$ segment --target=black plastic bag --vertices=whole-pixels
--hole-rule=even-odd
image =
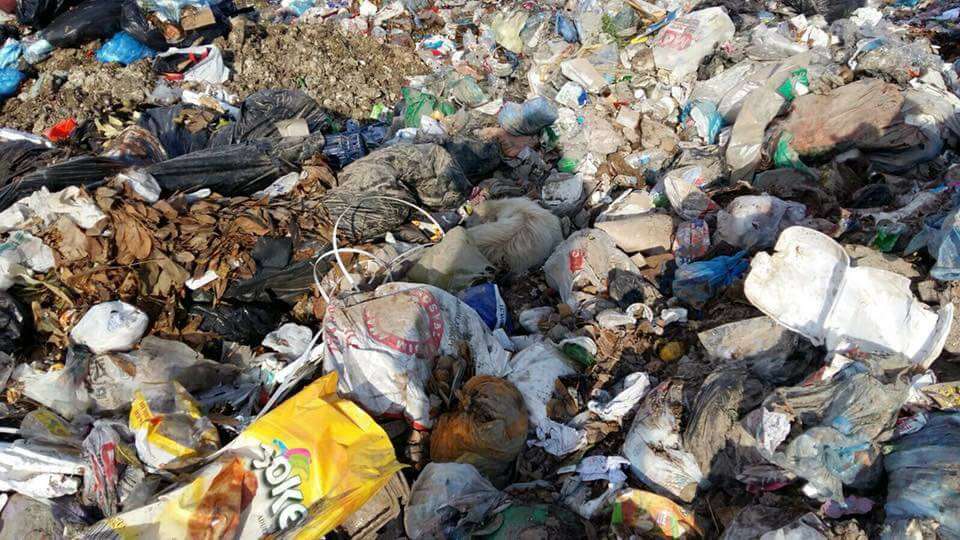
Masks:
[[[302,295],[309,293],[314,285],[313,259],[291,263],[294,247],[291,238],[260,238],[250,254],[257,263],[257,272],[252,278],[231,284],[225,292],[224,297],[249,302],[269,302],[282,301],[292,305],[296,303]],[[317,264],[317,275],[324,275],[332,266],[328,259]],[[327,252],[330,246],[325,246],[318,251]]]
[[[11,141],[0,143],[0,186],[5,186],[16,178],[45,166],[60,157],[64,155],[64,150],[53,148],[27,141]]]
[[[121,0],[87,0],[74,8],[61,14],[37,35],[59,48],[66,48],[77,47],[94,40],[109,38],[121,30],[121,24],[122,4]]]
[[[0,352],[12,354],[18,349],[30,332],[32,325],[32,315],[19,301],[7,292],[0,292]]]
[[[170,159],[207,148],[210,135],[207,130],[201,130],[195,133],[191,132],[185,125],[176,121],[183,111],[196,108],[188,105],[178,105],[170,107],[160,107],[149,109],[143,112],[138,123],[157,137]]]
[[[276,306],[270,305],[246,304],[238,306],[220,304],[215,307],[204,305],[194,305],[190,310],[190,315],[200,315],[203,319],[200,325],[200,330],[217,334],[225,340],[247,345],[259,345],[267,334],[276,329],[280,322],[282,313]]]
[[[280,134],[276,126],[277,122],[301,118],[305,120],[311,134],[319,133],[324,126],[332,119],[311,97],[299,90],[267,89],[255,93],[247,97],[241,105],[240,119],[217,130],[211,138],[210,146],[224,146],[262,138],[279,138]]]
[[[149,166],[145,170],[154,177],[166,193],[207,188],[222,195],[248,195],[266,187],[276,179],[288,173],[299,170],[304,162],[321,153],[323,144],[323,136],[317,135],[304,138],[288,138],[272,140],[258,140],[240,144],[205,149]]]
[[[255,302],[281,301],[293,305],[305,294],[309,294],[314,286],[313,260],[306,260],[293,263],[282,269],[265,268],[259,272],[252,278],[239,282],[230,285],[224,294],[225,298],[240,300],[246,302]],[[331,269],[332,264],[326,260],[317,265],[317,275],[322,276]]]
[[[65,0],[17,0],[17,19],[19,23],[32,28],[38,29],[43,27],[54,19],[68,2]]]
[[[89,156],[83,156],[71,159],[30,172],[0,188],[0,210],[6,209],[16,201],[44,187],[53,192],[59,191],[70,186],[82,186],[88,189],[101,185],[109,178],[129,168],[129,164],[123,161],[105,157]]]
[[[146,16],[139,6],[136,0],[124,0],[121,9],[121,27],[123,31],[128,33],[141,43],[157,51],[165,51],[171,46],[167,41],[163,33],[160,29],[154,28],[147,20]]]
[[[123,31],[127,32],[140,42],[157,51],[164,51],[171,47],[179,47],[198,46],[212,43],[214,39],[228,34],[230,30],[229,19],[236,11],[233,2],[225,1],[210,6],[216,21],[213,25],[184,33],[182,38],[177,42],[168,42],[161,29],[155,27],[148,22],[146,14],[140,7],[136,0],[123,0],[121,26]]]

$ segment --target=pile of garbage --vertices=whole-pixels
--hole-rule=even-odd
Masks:
[[[663,0],[0,0],[0,382],[0,538],[401,538],[960,538],[960,89],[960,2],[925,0],[774,0],[766,3]]]

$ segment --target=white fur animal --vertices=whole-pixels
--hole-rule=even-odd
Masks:
[[[474,245],[494,264],[508,269],[515,274],[519,274],[543,264],[563,238],[560,220],[548,210],[541,207],[535,202],[526,198],[509,198],[484,201],[477,206],[467,222],[469,236]]]

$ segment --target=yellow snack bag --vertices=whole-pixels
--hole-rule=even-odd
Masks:
[[[629,537],[641,534],[655,537],[675,539],[697,537],[703,537],[703,532],[697,523],[695,515],[666,497],[638,489],[628,489],[618,495],[614,503],[614,509],[611,520],[611,524],[618,537]]]
[[[156,502],[109,518],[91,527],[83,537],[99,539],[150,540],[157,539],[250,540],[283,532],[285,537],[304,539],[319,538],[336,527],[380,489],[401,466],[396,460],[392,443],[381,427],[354,403],[336,396],[337,374],[332,373],[319,379],[256,421],[227,446],[187,484],[160,496]]]

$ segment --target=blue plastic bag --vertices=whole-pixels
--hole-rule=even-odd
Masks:
[[[0,71],[0,100],[14,95],[17,93],[19,86],[25,77],[23,73],[13,68],[2,68]]]
[[[382,145],[390,126],[382,123],[373,123],[362,127],[354,120],[347,120],[344,132],[327,135],[325,137],[323,152],[324,157],[335,169],[339,169],[365,156],[369,151]]]
[[[960,475],[957,471],[957,465],[960,454],[960,413],[933,413],[923,428],[888,445],[883,463],[888,475],[888,493],[884,509],[887,522],[914,519],[928,519],[937,522],[940,528],[938,538],[955,538],[960,536],[960,499],[956,496],[960,488]]]
[[[23,51],[22,45],[17,41],[9,38],[0,50],[0,69],[5,68],[13,68],[17,67],[19,59]]]
[[[707,144],[715,144],[720,131],[723,126],[723,117],[719,112],[716,104],[711,101],[702,99],[696,99],[687,103],[681,113],[680,119],[681,123],[691,123],[696,125],[699,135],[704,138]]]
[[[499,328],[508,328],[508,321],[507,308],[500,294],[496,284],[486,283],[465,289],[457,295],[462,301],[474,309],[491,330]]]
[[[555,25],[558,33],[567,43],[575,43],[579,42],[579,35],[574,21],[570,18],[559,12],[558,11],[556,18]]]
[[[936,264],[930,269],[930,276],[939,281],[953,281],[960,280],[960,230],[955,225],[944,237],[938,249]]]
[[[125,65],[131,64],[143,59],[153,57],[156,52],[138,41],[131,35],[125,32],[119,32],[100,47],[96,54],[97,60],[104,63],[115,62]]]
[[[675,296],[686,303],[697,308],[701,307],[718,294],[722,288],[728,286],[738,279],[748,268],[749,262],[746,258],[747,251],[741,251],[732,256],[720,256],[709,260],[696,262],[682,266],[677,269],[673,283],[673,291]]]

